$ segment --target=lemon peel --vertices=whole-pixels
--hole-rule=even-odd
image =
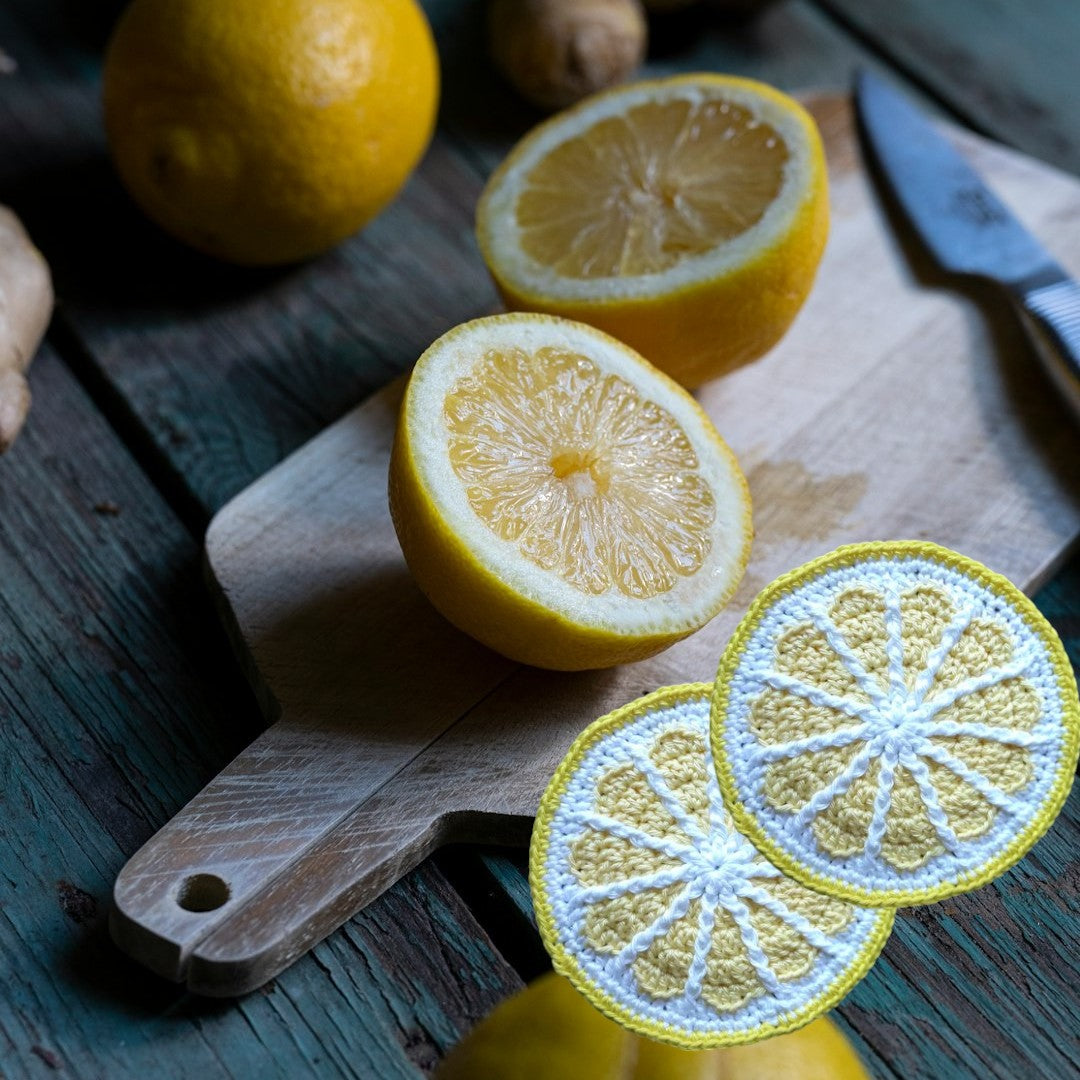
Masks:
[[[144,212],[174,237],[212,256],[245,265],[275,265],[306,258],[329,248],[368,222],[394,197],[421,156],[433,132],[438,99],[439,68],[434,39],[423,12],[416,0],[243,0],[171,0],[135,0],[124,11],[110,39],[103,70],[104,118],[110,153],[120,179]]]
[[[837,1024],[822,1016],[799,1030],[753,1044],[694,1051],[685,1050],[633,1034],[601,1014],[563,977],[549,971],[509,998],[503,1001],[457,1044],[435,1070],[435,1080],[729,1080],[776,1080],[780,1077],[797,1077],[801,1080],[869,1080],[869,1075]]]
[[[619,337],[686,386],[694,386],[762,355],[783,336],[809,293],[828,234],[827,173],[821,140],[813,119],[794,99],[761,82],[723,75],[693,74],[631,84],[594,96],[538,126],[517,145],[491,177],[477,207],[477,237],[483,255],[508,308],[541,311],[587,322]]]
[[[445,334],[419,359],[406,389],[390,464],[390,509],[406,561],[419,586],[451,622],[494,649],[519,662],[566,670],[608,666],[650,656],[704,625],[728,600],[745,569],[751,536],[749,494],[737,460],[689,394],[624,345],[588,326],[534,313],[476,319]]]

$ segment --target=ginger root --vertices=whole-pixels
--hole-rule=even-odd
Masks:
[[[49,269],[43,257],[32,243],[15,214],[0,205],[0,453],[8,450],[21,428],[30,406],[30,392],[24,375],[47,327],[53,307],[53,293]]]
[[[593,92],[615,84],[629,77],[643,60],[647,42],[647,26],[640,0],[492,0],[489,10],[489,36],[492,59],[502,73],[526,99],[545,109],[562,108]]]

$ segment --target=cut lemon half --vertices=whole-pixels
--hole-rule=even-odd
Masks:
[[[722,802],[708,746],[711,683],[663,688],[596,721],[574,743],[543,796],[533,832],[530,855],[530,881],[538,925],[554,964],[599,1010],[640,1034],[690,1048],[751,1042],[798,1028],[837,1003],[871,967],[891,931],[893,912],[850,904],[805,888],[774,867],[737,829]]]
[[[403,552],[415,580],[439,610],[456,626],[512,659],[557,670],[603,667],[649,656],[699,628],[717,613],[733,592],[747,563],[751,535],[749,491],[734,456],[691,396],[627,347],[593,328],[548,316],[523,314],[489,317],[461,325],[435,342],[417,362],[406,391],[390,465],[390,508]]]
[[[482,253],[508,308],[547,312],[587,322],[619,337],[684,385],[692,387],[762,355],[784,335],[810,290],[828,232],[827,173],[821,140],[813,119],[797,101],[761,82],[710,74],[696,74],[638,83],[596,95],[534,129],[514,149],[490,179],[477,208],[477,234]]]
[[[981,886],[1016,862],[1050,826],[1069,792],[1080,746],[1080,714],[1075,679],[1060,640],[1032,603],[1011,583],[971,559],[929,543],[903,541],[854,545],[839,549],[780,578],[761,593],[734,634],[721,661],[713,710],[712,742],[722,791],[738,825],[770,859],[795,878],[838,897],[872,905],[920,904]]]

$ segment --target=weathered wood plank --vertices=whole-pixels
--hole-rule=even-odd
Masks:
[[[939,1080],[943,1077],[1061,1077],[1073,1075],[1077,1067],[1072,1036],[1080,1019],[1068,1003],[1074,1001],[1080,970],[1073,943],[1077,913],[1077,871],[1075,854],[1080,838],[1080,790],[1075,788],[1058,822],[1018,866],[983,890],[928,907],[901,911],[892,936],[879,962],[834,1013],[874,1076],[899,1080]],[[522,861],[492,852],[484,856],[485,865],[509,895],[519,898],[524,914],[532,915]]]
[[[791,0],[764,6],[754,18],[735,18],[706,3],[693,10],[663,20],[639,76],[651,79],[693,70],[718,71],[760,79],[790,91],[833,91],[847,89],[858,65],[879,66],[875,53],[836,27],[835,21],[807,0]],[[525,103],[492,68],[487,58],[484,34],[484,0],[428,0],[427,6],[439,35],[445,79],[440,117],[442,129],[454,140],[455,145],[485,178],[521,136],[545,115]]]
[[[989,135],[1065,169],[1080,173],[1080,116],[1071,104],[1077,97],[1076,57],[1080,54],[1080,6],[1071,0],[1027,0],[1023,5],[1004,0],[904,0],[818,0],[822,5],[895,65],[950,105],[957,115]]]
[[[902,911],[881,959],[834,1014],[875,1076],[909,1080],[938,1080],[942,1077],[990,1076],[1013,1080],[1019,1075],[1062,1077],[1072,1075],[1077,1067],[1070,1032],[1076,1031],[1078,1016],[1062,1003],[1074,1000],[1080,970],[1072,943],[1077,912],[1077,871],[1075,854],[1080,838],[1080,789],[1074,789],[1059,821],[1020,864],[986,889],[929,907]],[[484,856],[485,867],[531,919],[532,911],[522,860],[492,852]],[[1080,620],[1074,599],[1071,641],[1074,663],[1080,656]],[[1046,591],[1039,598],[1048,613],[1053,610]]]
[[[1072,1075],[1077,1067],[1073,1037],[1080,1017],[1061,1003],[1073,1000],[1080,977],[1080,962],[1073,944],[1080,891],[1076,854],[1080,841],[1080,786],[1075,786],[1057,823],[1020,864],[984,890],[935,905],[901,912],[881,960],[834,1014],[875,1075],[894,1079],[989,1076],[1012,1080],[1019,1074],[1051,1078]],[[1080,669],[1080,568],[1075,561],[1034,597],[1061,636],[1074,667]],[[529,920],[534,919],[524,859],[490,850],[483,855],[484,867]]]
[[[92,373],[114,394],[116,410],[162,460],[157,470],[206,516],[290,451],[412,362],[427,344],[452,324],[490,310],[497,302],[472,236],[473,209],[485,175],[539,116],[502,83],[487,63],[482,30],[483,0],[427,0],[445,73],[441,130],[418,172],[395,204],[366,230],[319,260],[279,272],[228,268],[181,248],[147,222],[124,195],[107,161],[99,111],[99,50],[118,5],[82,10],[75,23],[66,0],[9,0],[0,11],[0,39],[21,66],[0,93],[0,192],[21,214],[54,267],[63,316],[85,348]],[[707,21],[648,63],[643,74],[657,75],[699,67],[749,73],[787,87],[846,85],[853,65],[868,58],[805,0],[774,7],[753,22]]]
[[[988,887],[942,903],[900,911],[894,932],[878,964],[839,1009],[864,1050],[905,1080],[929,1080],[943,1076],[1068,1076],[1076,1069],[1076,1047],[1067,1034],[1077,1030],[1076,990],[1080,969],[1072,944],[1077,916],[1075,851],[1080,835],[1080,790],[1074,790],[1059,821],[1020,864]]]
[[[387,359],[383,372],[395,371],[414,356],[377,342],[368,350],[357,344],[354,329],[331,310],[339,291],[292,309],[287,302],[268,343],[228,351],[228,333],[246,332],[243,316],[205,326],[200,320],[244,307],[260,311],[255,295],[265,288],[288,297],[290,276],[232,274],[195,259],[163,241],[127,207],[101,155],[94,87],[98,54],[107,21],[123,6],[117,0],[91,5],[10,0],[0,11],[0,40],[23,65],[22,81],[5,79],[0,94],[0,181],[37,209],[37,221],[56,242],[49,255],[64,269],[62,287],[89,312],[104,304],[124,331],[91,344],[91,362],[104,387],[117,387],[118,411],[149,437],[148,442],[203,514],[346,408],[384,377],[366,366]],[[764,21],[709,30],[724,53],[715,66],[771,78],[785,86],[841,84],[857,51],[803,3],[776,4]],[[474,118],[450,131],[454,141],[446,152],[475,166],[475,187],[489,163],[530,121],[500,86],[488,83],[491,94],[474,96]],[[128,272],[103,275],[99,252],[118,246],[130,259]],[[474,290],[489,288],[473,263],[450,260],[442,271],[450,276],[466,274]],[[998,65],[991,65],[981,88],[964,76],[951,91],[989,92],[1001,81]],[[671,46],[661,64],[697,66],[694,48]],[[1075,119],[1075,112],[1060,107],[1061,87],[1049,100],[1049,115],[1058,122]],[[287,324],[293,310],[320,325],[305,335]],[[460,220],[462,248],[470,260],[467,211]],[[512,124],[500,130],[483,117],[505,112]],[[490,157],[466,150],[485,137],[491,140]],[[301,989],[314,998],[322,995],[318,974]],[[88,967],[108,967],[114,954],[105,949]],[[960,5],[923,5],[923,26],[940,8]],[[221,348],[231,359],[227,378],[217,356]],[[363,293],[364,302],[385,302],[385,294]],[[212,1055],[193,1055],[192,1062],[215,1064]],[[343,276],[347,289],[357,269],[348,265]],[[161,246],[174,269],[161,271]],[[176,349],[194,346],[198,356],[180,356]],[[1036,146],[1015,139],[1015,143],[1051,159]],[[72,246],[65,245],[66,224],[74,226]],[[891,15],[882,4],[874,4],[879,20]],[[296,1040],[311,1049],[311,1035],[298,1033]],[[474,314],[472,298],[459,309]],[[78,911],[78,893],[69,902]]]
[[[500,997],[519,986],[519,981],[434,867],[419,872],[263,993],[224,1008],[192,997],[123,960],[109,941],[103,922],[112,881],[127,855],[253,734],[254,705],[227,657],[227,647],[201,586],[198,548],[48,348],[30,372],[36,406],[16,449],[0,462],[0,912],[0,1073],[43,1077],[60,1068],[78,1076],[298,1076],[320,1067],[339,1076],[416,1077]]]
[[[1026,586],[1040,580],[1080,527],[1073,462],[1076,433],[1051,390],[1025,375],[1033,361],[1014,321],[1001,320],[909,265],[858,162],[845,101],[816,100],[832,169],[834,230],[815,295],[789,338],[767,357],[700,394],[745,466],[757,507],[757,539],[746,582],[730,607],[705,629],[660,656],[615,671],[569,675],[521,669],[508,676],[488,656],[473,653],[463,667],[454,660],[467,641],[433,617],[406,579],[382,495],[398,394],[393,386],[354,411],[242,494],[217,516],[208,536],[208,559],[262,678],[282,710],[282,718],[125,867],[118,889],[126,915],[148,940],[171,942],[170,963],[190,956],[190,985],[251,985],[280,966],[431,847],[441,835],[491,838],[528,818],[559,759],[575,735],[594,717],[657,685],[710,677],[729,631],[756,591],[775,575],[836,544],[870,537],[925,536],[973,554]],[[899,1003],[910,997],[913,1011],[936,1016],[957,1041],[951,1055],[967,1070],[980,1065],[975,1043],[988,1044],[979,1016],[1013,1017],[1014,1040],[996,1038],[1000,1059],[1015,1067],[1026,1051],[1056,1061],[1045,1025],[1026,1020],[1052,949],[1017,957],[994,1009],[975,1010],[954,1024],[949,998],[930,998],[955,982],[955,963],[930,933],[912,941],[922,968],[910,981],[899,966],[884,978],[890,1009],[859,1014],[866,1042],[887,1057]],[[1045,229],[1070,219],[1078,188],[1073,179],[982,140],[956,135],[967,155]],[[205,869],[238,883],[235,902],[204,936],[156,898],[169,883]],[[326,785],[327,819],[302,835],[288,822],[263,832],[279,791],[313,782]],[[1044,1004],[1060,1027],[1076,1022],[1077,997],[1060,985]],[[359,642],[372,667],[349,666],[327,641]],[[1059,225],[1055,239],[1065,264],[1076,261],[1080,232]],[[433,742],[448,719],[445,707],[468,696],[479,703]],[[939,1048],[929,1045],[912,1054],[911,1069],[926,1075]],[[374,624],[384,641],[405,643],[400,658],[382,656],[383,641],[364,646]],[[245,853],[270,838],[274,863],[250,864]],[[349,725],[350,738],[325,749],[325,724]],[[967,949],[1002,968],[986,941],[973,933]],[[989,892],[965,911],[992,920]],[[417,700],[412,687],[436,684],[440,692]],[[281,770],[267,777],[262,762],[273,751]],[[1060,866],[1040,887],[1060,887]],[[387,686],[381,676],[393,665],[398,681]],[[395,717],[391,731],[378,723],[380,715]],[[372,772],[385,782],[372,796]],[[148,955],[134,935],[132,952]],[[421,633],[427,648],[409,646]],[[255,809],[257,830],[245,819]]]
[[[443,137],[437,137],[422,166],[397,202],[362,233],[319,260],[278,271],[253,271],[223,266],[184,249],[147,222],[124,195],[107,162],[99,108],[99,57],[63,32],[64,0],[17,0],[0,10],[0,41],[20,65],[0,96],[0,192],[16,208],[53,266],[65,318],[88,349],[92,365],[119,396],[118,405],[131,423],[145,430],[179,486],[206,515],[356,401],[406,367],[432,339],[451,325],[490,308],[496,298],[472,238],[472,211],[481,181]]]
[[[1035,601],[1060,635],[1075,669],[1080,669],[1080,558],[1074,556],[1069,564],[1034,597]]]

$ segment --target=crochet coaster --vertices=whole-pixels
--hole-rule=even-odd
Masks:
[[[800,1027],[838,1002],[874,963],[892,927],[892,911],[861,908],[808,890],[785,876],[736,831],[722,803],[707,741],[712,685],[696,684],[661,689],[596,721],[576,740],[544,794],[532,836],[530,879],[539,927],[555,965],[598,1009],[635,1032],[691,1049],[748,1042]]]
[[[1018,860],[1048,828],[1065,801],[1077,763],[1080,717],[1075,679],[1059,638],[1031,602],[1010,582],[970,559],[927,542],[888,542],[845,546],[780,578],[760,594],[737,629],[721,661],[714,697],[711,741],[723,796],[739,827],[767,856],[795,878],[830,895],[874,906],[925,903],[983,885]]]

